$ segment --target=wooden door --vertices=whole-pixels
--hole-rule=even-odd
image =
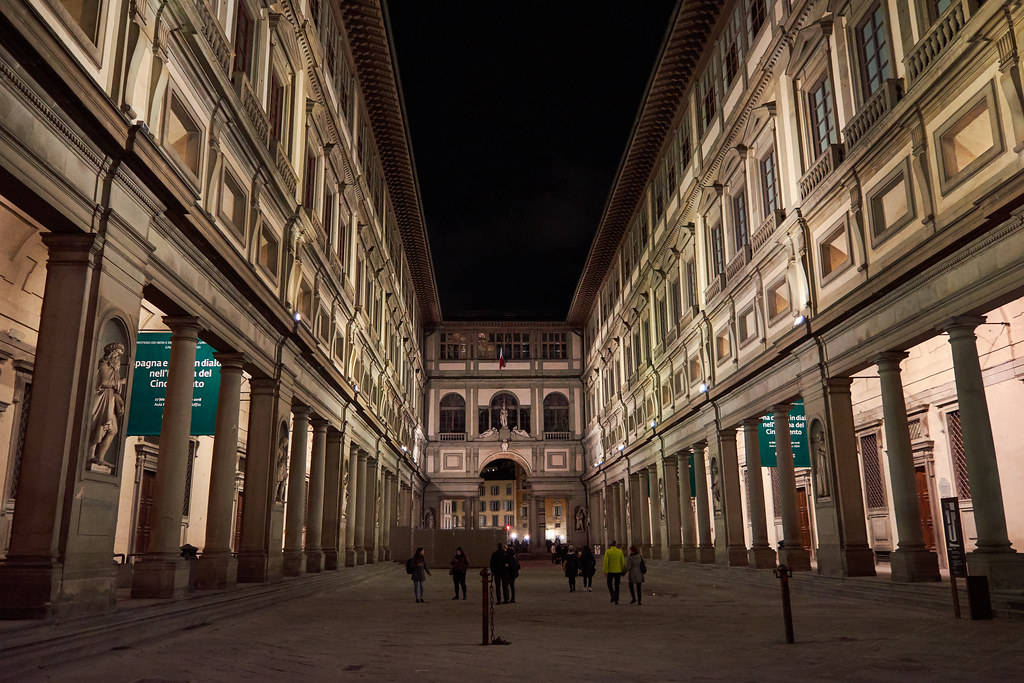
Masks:
[[[138,505],[137,524],[135,534],[135,540],[134,553],[139,554],[147,552],[152,529],[152,512],[156,471],[144,470],[140,485],[140,492]]]
[[[808,496],[805,488],[802,487],[797,489],[797,496],[798,514],[800,525],[800,531],[801,545],[806,549],[812,548],[813,543],[810,526],[810,520],[808,504]]]
[[[923,466],[915,469],[916,490],[919,510],[921,521],[922,535],[926,549],[931,550],[935,550],[935,536],[934,523],[930,504],[929,483],[927,474]]]
[[[237,553],[239,549],[240,540],[242,529],[242,519],[244,504],[244,491],[238,491],[234,522],[234,529],[232,537],[232,550]]]

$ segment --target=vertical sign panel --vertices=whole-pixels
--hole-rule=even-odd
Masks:
[[[941,499],[941,509],[950,575],[954,577],[967,577],[967,566],[960,515],[958,497],[947,497]]]
[[[802,401],[796,401],[789,415],[789,426],[795,467],[810,467],[810,458],[804,405]],[[758,440],[762,467],[775,467],[777,463],[774,423],[773,416],[769,414],[761,418],[758,433]]]

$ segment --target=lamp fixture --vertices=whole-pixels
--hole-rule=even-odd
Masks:
[[[656,428],[657,424],[657,421],[653,419],[652,419],[650,423],[650,427],[652,430]]]
[[[698,387],[698,391],[701,393],[705,393],[708,391],[709,387],[707,383],[702,381]]]
[[[618,451],[620,452],[624,451],[625,446],[623,445],[625,444],[620,444],[618,447]]]
[[[292,316],[295,323],[297,323],[301,322],[302,316],[301,312],[297,311],[295,311]]]
[[[798,326],[802,324],[806,321],[806,317],[803,315],[799,315],[794,319],[793,324],[794,327]]]

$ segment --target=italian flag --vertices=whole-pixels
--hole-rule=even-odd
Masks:
[[[505,365],[505,361],[503,353],[503,347],[499,345],[499,359],[498,357],[499,370],[503,369]]]

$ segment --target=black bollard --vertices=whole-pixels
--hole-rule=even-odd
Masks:
[[[790,596],[789,583],[789,578],[792,577],[792,571],[785,564],[781,564],[775,571],[775,576],[780,579],[784,620],[785,624],[786,638],[786,642],[790,644],[794,643],[794,636]]]
[[[489,570],[483,567],[480,572],[482,583],[482,645],[489,645]]]

